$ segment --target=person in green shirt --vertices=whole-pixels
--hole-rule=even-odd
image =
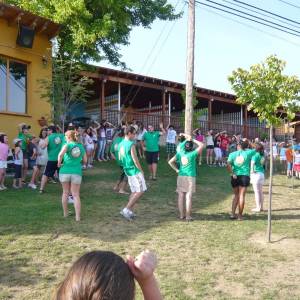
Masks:
[[[160,137],[164,132],[165,134],[165,130],[162,123],[160,123],[160,127],[161,131],[155,131],[153,125],[148,125],[148,131],[143,135],[143,139],[142,143],[144,152],[145,151],[146,155],[146,159],[148,166],[150,174],[150,179],[155,180],[156,180],[157,170],[157,165],[159,157],[159,141]]]
[[[252,156],[251,163],[251,168],[250,177],[254,192],[255,196],[256,208],[252,209],[253,212],[258,212],[263,211],[263,203],[264,199],[263,190],[265,167],[264,147],[261,143],[257,143],[255,146],[256,153]]]
[[[63,190],[62,197],[62,202],[64,218],[68,216],[68,198],[71,191],[72,197],[73,195],[76,218],[76,221],[80,221],[81,208],[80,195],[80,187],[82,179],[82,161],[85,165],[87,162],[87,156],[83,145],[77,141],[76,132],[73,130],[68,130],[65,134],[66,142],[60,151],[58,155],[57,167],[60,168],[59,174],[59,178],[62,185]]]
[[[65,141],[64,138],[64,134],[62,133],[58,133],[57,131],[57,127],[53,125],[51,125],[48,129],[48,135],[42,147],[42,148],[46,148],[47,146],[48,156],[48,160],[41,182],[40,191],[38,192],[43,193],[44,189],[49,177],[52,178],[58,169],[57,163],[58,159],[58,155]]]
[[[122,165],[125,173],[128,177],[128,181],[131,191],[127,205],[119,212],[123,217],[130,221],[135,217],[135,215],[132,210],[137,201],[141,198],[142,195],[147,189],[142,168],[139,162],[136,151],[135,141],[136,133],[136,129],[132,126],[130,126],[125,129],[125,137],[123,141],[118,145],[118,158]]]
[[[124,129],[121,129],[117,136],[113,141],[110,148],[110,155],[116,162],[120,168],[121,169],[121,173],[120,178],[117,183],[114,187],[114,191],[118,191],[118,193],[123,194],[128,194],[125,189],[127,182],[126,178],[127,178],[123,168],[122,163],[119,159],[118,148],[119,144],[124,140]]]
[[[244,139],[237,144],[237,151],[230,153],[227,163],[227,169],[231,175],[231,184],[233,189],[234,195],[232,206],[232,212],[230,218],[235,219],[242,220],[242,216],[244,208],[245,200],[245,195],[248,187],[250,183],[250,164],[252,156],[255,154],[255,150],[249,149],[250,145],[248,139]],[[239,209],[238,215],[236,215],[236,211],[238,205]]]
[[[25,183],[28,170],[28,158],[29,160],[28,153],[29,151],[28,146],[30,142],[30,140],[32,136],[29,132],[29,131],[31,128],[32,127],[23,123],[19,125],[19,131],[18,138],[21,139],[21,147],[23,154],[23,159],[22,178],[22,182]]]
[[[177,187],[176,191],[178,194],[178,203],[179,217],[181,220],[192,221],[191,213],[192,207],[192,195],[196,190],[196,174],[197,158],[200,154],[203,148],[203,143],[196,140],[193,140],[191,136],[186,134],[180,134],[186,138],[185,142],[173,158],[169,161],[169,165],[178,173],[177,182]],[[197,148],[193,150],[193,143],[197,144]],[[185,207],[186,214],[184,214],[184,205]],[[177,167],[179,164],[179,168]]]

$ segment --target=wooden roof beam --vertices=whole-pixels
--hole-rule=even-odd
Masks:
[[[37,28],[37,32],[38,34],[43,32],[48,28],[49,22],[50,21],[46,21],[46,22],[42,24],[42,25],[38,30]]]
[[[9,20],[8,25],[10,26],[21,21],[21,20],[24,15],[24,14],[25,13],[21,12],[17,14],[13,19]]]

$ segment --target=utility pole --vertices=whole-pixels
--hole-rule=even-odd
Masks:
[[[194,73],[194,52],[195,30],[195,0],[189,0],[188,15],[188,27],[187,50],[186,74],[186,92],[185,115],[185,133],[190,135],[192,134],[193,112],[193,95]]]

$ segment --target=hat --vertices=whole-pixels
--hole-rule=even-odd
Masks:
[[[13,144],[15,145],[20,141],[22,141],[22,139],[16,138],[13,140]]]
[[[31,128],[31,126],[29,125],[23,125],[22,128],[22,130],[27,129],[27,130]]]

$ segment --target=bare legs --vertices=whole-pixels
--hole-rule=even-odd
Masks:
[[[182,221],[185,217],[186,219],[187,220],[191,220],[192,202],[192,193],[190,192],[185,193],[181,192],[178,192],[178,204],[179,216]],[[185,214],[184,215],[184,210],[187,213]]]
[[[212,165],[213,163],[213,149],[207,149],[206,152],[206,161],[207,165]]]
[[[148,165],[150,175],[150,179],[156,179],[157,169],[157,163],[153,163]]]
[[[27,173],[28,169],[28,159],[23,159],[22,175],[22,181],[25,182],[26,180]]]
[[[74,204],[76,217],[76,221],[80,221],[81,210],[80,193],[80,184],[76,184],[67,182],[63,182],[62,185],[63,191],[62,195],[62,199],[63,213],[64,217],[68,217],[68,197],[70,193],[70,191],[72,195],[74,200]]]
[[[242,220],[242,216],[244,208],[245,202],[245,196],[247,188],[248,187],[244,187],[241,186],[233,188],[234,195],[232,203],[232,213],[231,218],[235,218],[236,216],[236,210],[238,206],[238,216],[237,216],[239,220]]]
[[[126,207],[128,209],[131,211],[136,203],[140,198],[143,194],[145,192],[135,192],[130,194],[128,203]]]
[[[45,175],[43,175],[41,181],[40,190],[41,192],[44,191],[44,188],[48,180],[48,177]]]
[[[0,188],[4,189],[2,188],[6,187],[4,186],[4,182],[5,178],[6,170],[5,168],[0,168]]]

